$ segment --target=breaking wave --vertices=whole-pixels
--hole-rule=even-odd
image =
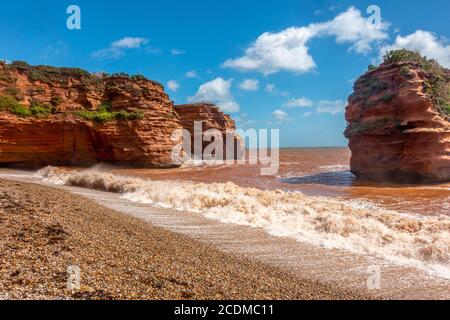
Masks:
[[[335,172],[342,171],[350,171],[350,166],[348,165],[343,165],[338,164],[334,165],[320,166],[319,169],[327,171]]]
[[[39,171],[38,175],[47,182],[64,185],[90,188],[122,194],[123,198],[136,202],[148,204],[159,207],[200,213],[211,219],[234,224],[262,228],[272,235],[292,238],[298,241],[335,249],[341,249],[356,253],[380,257],[392,262],[416,267],[442,277],[450,278],[450,216],[427,217],[409,214],[323,197],[311,197],[298,192],[261,190],[257,189],[240,187],[232,183],[214,183],[210,184],[186,182],[144,180],[139,178],[120,176],[94,169],[77,172],[71,172],[52,167],[48,167]]]
[[[183,163],[182,167],[184,168],[199,167],[212,167],[223,166],[227,165],[225,161],[221,160],[196,160],[192,159]]]

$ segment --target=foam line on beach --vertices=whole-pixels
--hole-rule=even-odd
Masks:
[[[138,203],[149,204],[153,206],[200,213],[209,218],[221,222],[263,229],[272,235],[291,238],[301,242],[332,249],[341,249],[360,254],[381,257],[391,262],[415,267],[441,277],[450,278],[450,218],[446,216],[426,217],[366,206],[324,197],[311,197],[298,192],[274,191],[240,187],[232,183],[216,183],[210,184],[187,182],[155,181],[116,175],[96,169],[74,172],[48,166],[37,173],[45,182],[61,185],[83,187],[122,194],[123,198]]]

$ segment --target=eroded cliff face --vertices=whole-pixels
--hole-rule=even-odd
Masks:
[[[26,167],[38,167],[48,165],[76,165],[87,166],[102,162],[116,164],[158,167],[172,167],[171,149],[181,141],[172,141],[171,136],[174,131],[183,127],[170,99],[162,85],[139,76],[131,77],[125,75],[107,76],[102,74],[94,75],[78,69],[43,67],[33,67],[23,63],[15,63],[11,65],[0,64],[0,97],[16,100],[20,106],[11,112],[0,106],[0,165],[6,165]],[[99,115],[113,117],[108,121],[98,121],[88,118],[105,105],[110,109]],[[30,117],[30,110],[42,112]]]
[[[349,146],[352,152],[351,163],[351,170],[357,176],[365,179],[376,180],[389,180],[409,182],[436,181],[450,181],[450,124],[447,112],[450,105],[445,102],[438,104],[433,97],[433,89],[430,84],[430,79],[433,75],[423,69],[420,64],[412,62],[384,64],[362,76],[356,83],[346,111],[346,118],[348,125],[345,135],[349,140]],[[450,84],[450,72],[444,69],[441,80]]]
[[[215,138],[212,138],[211,141],[203,141],[201,150],[201,154],[195,150],[195,122],[202,123],[201,131],[200,132],[204,134],[211,129],[215,129],[222,133],[220,138],[224,145],[223,152],[224,158],[229,160],[238,159],[243,155],[243,143],[241,137],[236,134],[236,125],[234,120],[229,116],[220,111],[218,107],[212,104],[204,103],[194,104],[176,105],[175,108],[180,117],[181,122],[184,128],[189,131],[191,138],[191,155],[196,159],[202,160],[203,153]],[[229,155],[233,157],[227,157],[227,144]]]

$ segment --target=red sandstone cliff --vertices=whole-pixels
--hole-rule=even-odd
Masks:
[[[366,73],[356,83],[346,111],[346,118],[349,123],[345,134],[349,140],[349,146],[352,152],[351,169],[356,176],[366,179],[375,180],[396,180],[409,182],[432,181],[445,181],[450,180],[450,123],[448,115],[450,104],[444,100],[436,98],[436,88],[442,91],[441,98],[449,92],[450,72],[441,68],[438,76],[432,74],[433,70],[424,70],[424,64],[415,62],[383,63],[380,67]]]
[[[194,141],[195,137],[194,132],[195,122],[202,122],[202,134],[211,129],[219,130],[222,134],[220,138],[224,145],[224,149],[223,150],[225,159],[227,159],[226,154],[227,152],[226,145],[230,146],[229,152],[233,151],[233,159],[237,159],[241,156],[243,146],[241,138],[235,133],[236,125],[229,115],[227,115],[220,111],[218,107],[212,104],[206,103],[199,103],[195,104],[176,105],[175,108],[180,117],[183,127],[189,131],[191,136],[191,154],[198,159],[203,159],[201,155],[195,154],[195,146]],[[202,152],[211,142],[207,141],[203,141]]]
[[[46,67],[42,66],[34,67],[22,62],[6,65],[0,61],[0,105],[0,139],[0,165],[6,165],[26,167],[37,167],[49,165],[76,165],[87,166],[102,162],[125,165],[157,167],[169,167],[174,165],[171,157],[172,149],[181,141],[172,141],[171,137],[174,131],[183,128],[180,118],[163,86],[141,76],[130,77],[124,74],[109,76],[103,74],[93,75],[79,69]],[[216,116],[220,112],[211,106],[209,112],[201,112],[196,115],[196,119],[205,121],[206,127],[213,126],[223,129],[235,126],[230,118],[223,116],[223,121]],[[189,126],[186,114],[196,114],[197,110],[194,106],[190,111],[179,109],[184,124]]]

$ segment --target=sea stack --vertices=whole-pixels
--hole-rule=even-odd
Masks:
[[[347,128],[345,132],[352,153],[351,162],[351,171],[358,177],[366,180],[387,181],[395,181],[411,183],[450,181],[450,70],[444,68],[435,61],[406,50],[389,51],[385,56],[384,61],[379,67],[370,66],[369,71],[357,80],[354,86],[354,92],[350,97],[346,112]]]
[[[191,136],[191,155],[197,159],[203,159],[203,152],[211,142],[209,141],[203,141],[202,149],[201,150],[202,154],[196,154],[194,139],[195,137],[195,123],[201,122],[202,124],[201,133],[207,136],[207,132],[212,129],[217,130],[222,133],[220,138],[224,145],[223,151],[223,155],[226,160],[233,160],[240,159],[243,155],[243,142],[240,136],[236,134],[236,123],[230,116],[221,112],[219,108],[213,104],[209,103],[195,103],[197,104],[176,105],[175,108],[180,117],[180,119],[184,129],[188,130]],[[216,141],[213,136],[211,140]],[[233,156],[230,158],[230,152]]]

